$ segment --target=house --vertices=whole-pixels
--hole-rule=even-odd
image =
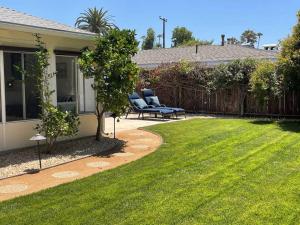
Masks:
[[[269,51],[238,45],[224,44],[224,42],[220,45],[206,45],[187,47],[170,48],[166,49],[161,48],[157,49],[140,51],[134,58],[134,60],[141,68],[148,69],[155,68],[162,64],[178,63],[183,60],[194,63],[199,63],[211,66],[232,61],[238,59],[242,59],[249,58],[270,60],[275,61],[277,57],[277,51]]]
[[[265,50],[272,51],[279,51],[280,47],[279,44],[266,44],[261,47]]]
[[[8,150],[33,145],[28,139],[33,136],[36,132],[34,128],[38,121],[39,109],[34,88],[34,84],[31,79],[27,79],[20,73],[16,70],[15,65],[21,65],[24,70],[34,61],[33,53],[36,49],[33,34],[40,33],[50,55],[50,61],[49,72],[58,72],[50,81],[50,89],[55,90],[52,101],[56,105],[63,109],[72,110],[79,113],[81,123],[78,137],[91,136],[96,132],[95,103],[94,92],[91,87],[92,79],[84,79],[80,71],[77,63],[77,59],[81,48],[92,46],[95,34],[68,26],[52,21],[40,18],[16,11],[8,8],[0,7],[0,151]]]

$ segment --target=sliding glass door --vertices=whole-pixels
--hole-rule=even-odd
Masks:
[[[35,58],[33,54],[28,53],[4,52],[4,67],[5,89],[6,111],[6,121],[14,121],[39,118],[38,115],[40,111],[36,86],[34,75],[32,71],[33,66],[35,62]],[[26,75],[20,71],[26,70]]]

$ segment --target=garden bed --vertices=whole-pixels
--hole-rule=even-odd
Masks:
[[[62,142],[57,144],[56,148],[52,154],[48,154],[44,153],[41,154],[42,162],[42,169],[47,168],[55,166],[94,155],[107,151],[111,150],[113,148],[122,144],[120,140],[104,137],[100,142],[96,141],[94,137],[89,137],[70,141]],[[39,164],[38,155],[36,147],[32,147],[16,151],[8,152],[0,155],[0,179],[2,179],[10,177],[27,173],[35,169],[39,169]],[[44,151],[45,146],[42,146],[40,151]]]

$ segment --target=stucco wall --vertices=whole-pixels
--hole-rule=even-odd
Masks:
[[[38,120],[27,120],[25,121],[8,122],[4,123],[0,122],[0,151],[12,149],[17,149],[33,145],[35,144],[27,140],[37,132],[33,129],[38,122]],[[41,35],[43,43],[45,43],[50,55],[49,64],[50,62],[49,73],[56,72],[56,56],[53,51],[55,50],[78,51],[85,47],[92,47],[94,41],[89,40],[61,37],[57,37],[49,35]],[[0,46],[8,46],[34,48],[35,46],[34,37],[32,33],[11,30],[0,28]],[[95,134],[97,124],[95,114],[82,114],[80,117],[81,125],[77,137],[91,136]],[[81,96],[82,93],[78,93],[80,99],[94,99],[94,95],[90,85],[92,81],[90,80],[86,80],[85,92],[86,96]],[[50,89],[56,90],[56,77],[54,76],[50,81]],[[86,107],[91,110],[94,106],[94,102],[88,101]],[[57,105],[57,97],[55,92],[52,98],[53,104]],[[3,65],[0,59],[0,72]],[[82,91],[82,86],[78,91]],[[80,76],[82,77],[82,75],[79,71]],[[0,114],[1,112],[1,105],[0,107]]]
[[[9,122],[5,124],[0,124],[0,152],[5,150],[22,148],[36,145],[31,141],[28,140],[37,133],[34,129],[39,120],[32,120],[28,121]],[[97,126],[96,116],[92,114],[79,115],[80,121],[79,134],[75,138],[90,136],[95,135]],[[60,140],[65,140],[65,138],[61,138]]]

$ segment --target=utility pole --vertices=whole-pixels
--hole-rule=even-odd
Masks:
[[[165,25],[167,21],[167,19],[160,16],[159,19],[163,21],[163,48],[165,48]]]

